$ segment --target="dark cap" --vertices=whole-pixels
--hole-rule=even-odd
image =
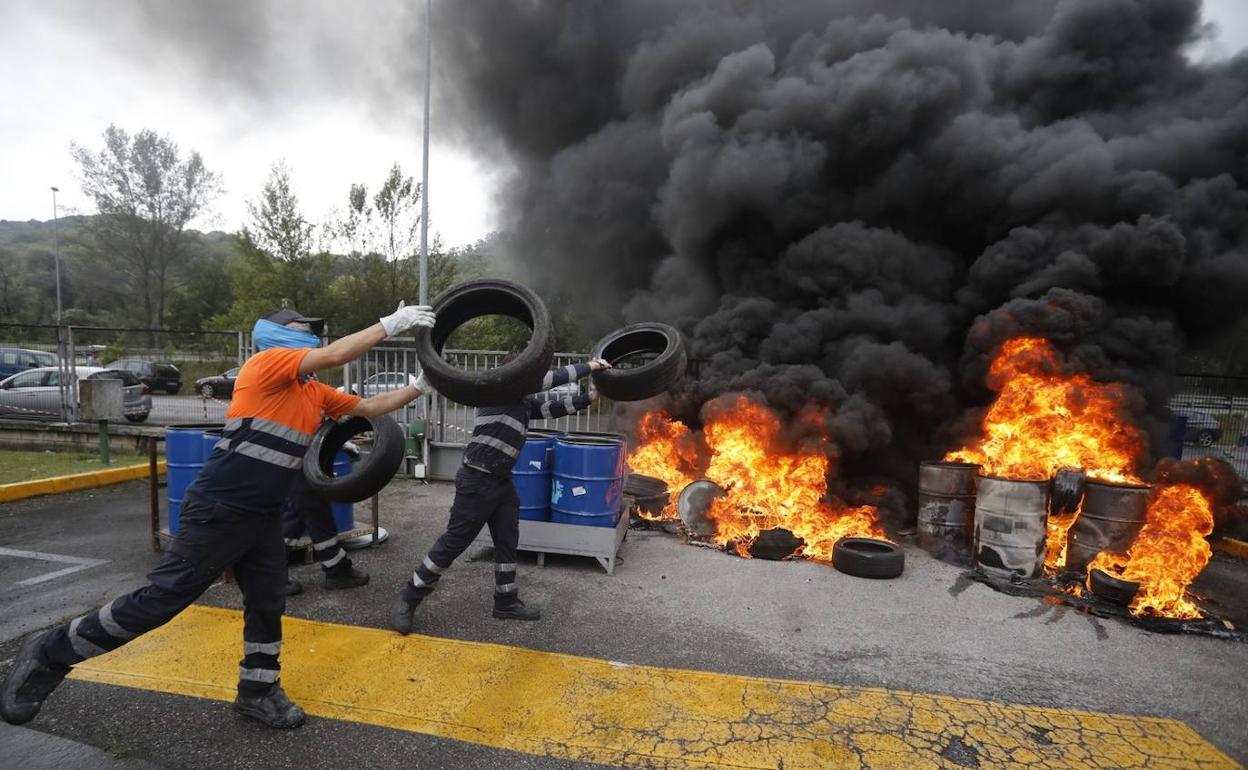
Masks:
[[[309,324],[316,335],[321,336],[324,330],[324,320],[320,318],[305,317],[292,308],[282,308],[262,314],[260,318],[283,326],[293,322],[300,322]]]

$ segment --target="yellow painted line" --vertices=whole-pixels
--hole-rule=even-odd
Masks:
[[[1248,559],[1248,542],[1243,541],[1231,538],[1224,538],[1213,543],[1214,549],[1242,559]]]
[[[139,465],[120,467],[44,479],[0,485],[0,503],[14,501],[37,496],[84,490],[149,477],[149,463]],[[158,473],[163,475],[166,471],[166,461],[160,459],[157,464]]]
[[[1015,705],[962,698],[640,666],[504,646],[286,618],[282,682],[288,693],[312,715],[386,727],[526,753],[623,767],[704,768],[958,768],[970,750],[981,768],[1234,768],[1239,766],[1186,725],[1175,720]],[[242,641],[240,612],[194,605],[169,624],[113,652],[77,666],[74,679],[226,701],[233,700]]]

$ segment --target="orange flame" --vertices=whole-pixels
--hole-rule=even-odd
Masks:
[[[1122,384],[1096,382],[1084,374],[1061,374],[1061,355],[1051,342],[1043,338],[1019,337],[1006,342],[990,366],[989,384],[998,394],[982,420],[980,436],[962,448],[947,454],[945,460],[981,464],[986,475],[1033,480],[1050,479],[1061,467],[1084,469],[1090,477],[1116,483],[1140,483],[1136,470],[1147,451],[1146,435],[1134,425],[1127,403],[1127,392]],[[1049,516],[1046,567],[1059,568],[1065,565],[1066,533],[1078,515]]]
[[[638,425],[638,447],[628,457],[628,465],[634,472],[658,478],[667,484],[669,491],[669,502],[658,517],[641,511],[641,517],[653,520],[674,520],[678,518],[676,503],[678,492],[699,476],[696,472],[698,454],[694,436],[683,423],[672,421],[669,415],[661,410],[645,414]]]
[[[1139,583],[1140,587],[1130,606],[1131,613],[1136,616],[1146,615],[1182,619],[1197,619],[1203,616],[1198,606],[1186,597],[1186,589],[1211,559],[1211,547],[1205,538],[1213,531],[1214,521],[1211,501],[1196,487],[1184,483],[1156,488],[1151,497],[1143,527],[1126,555],[1102,552],[1089,564],[1088,571],[1098,568],[1116,577]]]
[[[714,500],[707,516],[717,525],[712,540],[721,545],[732,544],[740,555],[748,556],[748,548],[761,533],[772,528],[786,528],[806,542],[798,553],[808,558],[831,561],[833,543],[845,536],[885,537],[873,506],[850,507],[840,501],[827,499],[828,456],[826,439],[808,442],[795,448],[783,446],[780,419],[773,411],[742,396],[709,418],[702,435],[708,460],[703,473],[691,474],[697,454],[687,427],[662,413],[648,413],[641,423],[639,448],[627,458],[631,470],[667,480],[673,497],[689,482],[701,476],[713,480],[726,490],[727,496]]]

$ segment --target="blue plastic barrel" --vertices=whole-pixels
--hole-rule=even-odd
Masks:
[[[339,533],[347,532],[355,528],[353,514],[354,503],[346,502],[334,502],[331,506],[332,514],[335,522],[336,528]],[[336,455],[333,467],[334,477],[347,476],[353,470],[353,464],[349,456],[344,452],[340,452]]]
[[[512,479],[520,501],[519,518],[523,520],[550,521],[551,477],[551,451],[558,436],[563,435],[559,431],[537,428],[528,430],[525,442],[514,466]]]
[[[622,490],[625,465],[625,442],[622,437],[603,435],[575,435],[569,434],[556,439],[552,454],[551,521],[557,523],[604,527],[616,527],[622,512]]]
[[[206,430],[221,430],[224,426],[219,423],[202,423],[173,425],[167,427],[165,437],[167,469],[167,493],[169,505],[169,530],[171,534],[177,532],[181,504],[187,488],[198,475],[206,457],[204,434]]]

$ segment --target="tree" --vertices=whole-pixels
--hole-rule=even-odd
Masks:
[[[250,226],[243,227],[243,235],[248,238],[260,249],[285,262],[296,263],[305,258],[312,252],[314,226],[306,220],[300,209],[298,200],[291,187],[290,171],[284,160],[276,162],[271,168],[269,178],[262,189],[259,200],[248,202],[247,208],[251,218]]]
[[[186,259],[185,230],[189,223],[208,210],[211,201],[221,193],[220,176],[207,169],[199,153],[193,150],[184,158],[175,142],[146,128],[133,136],[112,124],[104,131],[104,149],[97,151],[72,143],[71,154],[81,170],[83,191],[93,200],[100,215],[91,220],[91,252],[122,276],[142,312],[142,322],[150,328],[163,328],[166,302],[173,278]]]
[[[314,251],[316,226],[304,216],[291,181],[291,172],[282,160],[273,165],[259,198],[248,203],[250,220],[237,236],[230,271],[235,298],[228,312],[216,320],[215,325],[230,324],[238,328],[248,328],[259,313],[279,306],[292,306],[310,315],[331,316],[337,309],[332,300],[335,271],[333,257],[324,251]]]

